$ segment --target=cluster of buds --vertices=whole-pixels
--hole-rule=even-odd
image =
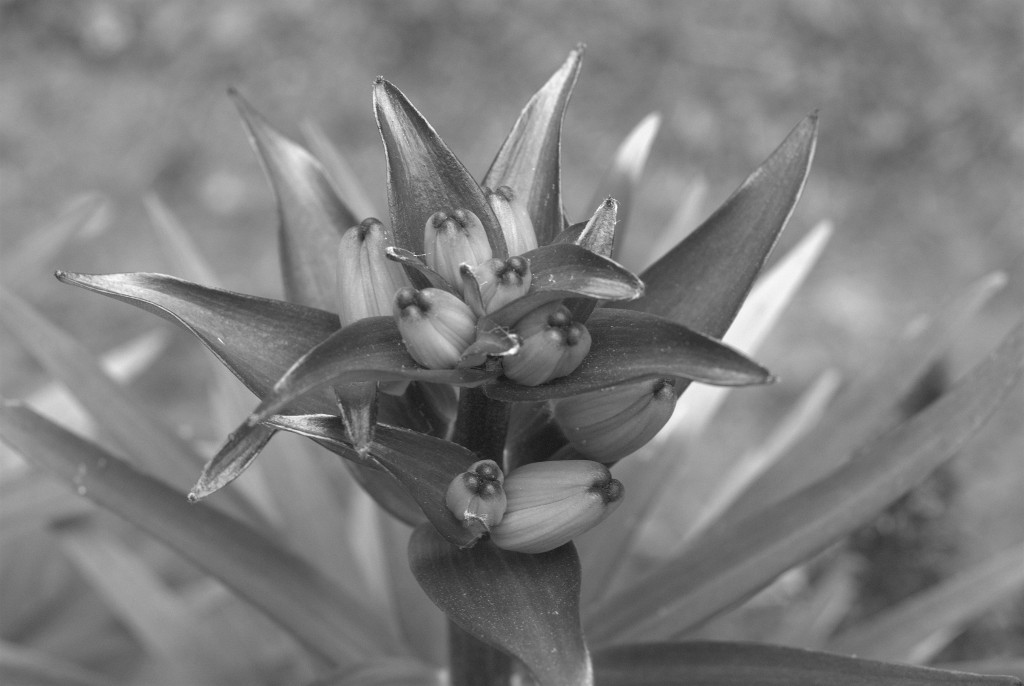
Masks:
[[[503,476],[495,461],[485,460],[473,464],[470,469],[454,478],[447,491],[446,503],[451,513],[475,534],[489,533],[491,539],[499,548],[524,553],[542,553],[559,547],[600,523],[616,508],[624,493],[623,484],[612,478],[607,466],[588,460],[569,460],[534,463],[522,466]]]

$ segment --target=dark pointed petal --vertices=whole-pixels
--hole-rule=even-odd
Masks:
[[[561,127],[567,105],[579,73],[583,51],[581,44],[571,52],[563,64],[548,81],[528,102],[501,147],[484,180],[485,187],[496,188],[504,185],[512,188],[518,198],[528,199],[527,206],[536,232],[539,246],[548,244],[555,235],[562,231],[564,222],[560,186],[560,143]]]
[[[809,686],[823,684],[834,686],[861,686],[865,684],[886,684],[890,686],[938,686],[945,684],[964,686],[1012,686],[1021,682],[1011,677],[985,676],[914,666],[892,664],[794,648],[746,643],[701,641],[681,643],[651,643],[617,646],[595,651],[593,658],[597,686],[658,686],[669,683],[684,686],[732,686],[752,683],[785,686]]]
[[[575,548],[569,543],[546,553],[534,555],[503,551],[486,541],[468,550],[459,550],[440,537],[432,528],[421,526],[414,531],[409,546],[410,565],[417,580],[430,599],[447,614],[450,619],[471,635],[516,657],[526,665],[541,684],[593,686],[593,674],[579,619],[580,567]]]
[[[377,411],[377,385],[376,381],[337,385],[333,389],[345,430],[347,438],[361,455],[365,455],[374,436]]]
[[[574,244],[561,243],[544,246],[528,252],[523,256],[529,260],[532,277],[531,288],[527,295],[488,315],[488,319],[502,326],[512,325],[527,313],[548,302],[574,296],[582,296],[602,300],[626,300],[638,298],[644,293],[644,285],[637,276],[617,263]]]
[[[591,349],[581,365],[571,374],[535,387],[525,387],[503,378],[483,388],[489,397],[509,401],[531,401],[561,398],[646,378],[673,377],[698,381],[715,385],[738,386],[771,383],[774,379],[767,370],[728,346],[669,320],[645,313],[622,310],[601,309],[594,312],[587,324],[592,340]]]
[[[429,287],[438,288],[457,295],[457,292],[447,280],[430,267],[417,255],[405,249],[390,246],[386,251],[387,258],[401,264],[404,268],[414,287],[421,289]]]
[[[505,258],[507,254],[504,237],[497,220],[478,184],[423,117],[395,86],[382,78],[378,78],[373,90],[376,119],[384,143],[388,170],[388,198],[393,230],[400,247],[419,254],[424,253],[424,229],[428,218],[437,211],[451,213],[460,208],[473,212],[482,223],[495,256]]]
[[[256,395],[263,396],[295,361],[338,329],[338,316],[318,309],[210,288],[165,275],[144,273],[93,275],[56,272],[59,280],[127,302],[182,326],[195,335]],[[296,409],[309,412],[330,412],[334,410],[334,400],[325,394],[303,401]]]
[[[275,384],[249,419],[249,424],[254,425],[279,411],[296,399],[324,385],[367,381],[414,380],[461,385],[476,385],[494,377],[495,373],[469,369],[434,370],[421,367],[409,356],[393,317],[383,316],[362,319],[335,333],[301,357]]]
[[[247,469],[273,436],[276,430],[259,425],[249,430],[240,430],[231,434],[215,456],[206,463],[197,482],[188,493],[188,500],[194,503],[216,492],[236,479]]]
[[[369,449],[369,458],[400,483],[417,503],[433,526],[452,544],[463,547],[474,544],[478,536],[467,529],[451,513],[445,504],[445,495],[452,480],[477,460],[477,456],[470,451],[453,443],[414,432],[382,425],[378,427],[376,439]],[[359,458],[347,440],[344,426],[338,417],[326,415],[312,415],[290,416],[275,415],[267,423],[275,428],[286,430],[319,440],[338,448],[342,456],[358,462]]]
[[[336,310],[337,286],[337,250],[342,233],[360,221],[339,198],[320,163],[306,149],[276,131],[240,94],[232,90],[230,94],[243,118],[277,198],[280,221],[279,240],[281,265],[286,295],[289,301],[326,310]]]
[[[657,314],[714,337],[723,336],[734,318],[799,198],[809,169],[815,146],[818,115],[812,114],[798,124],[771,156],[699,227],[641,275],[648,288],[643,299],[617,306]]]

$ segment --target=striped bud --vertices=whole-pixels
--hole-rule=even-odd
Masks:
[[[509,186],[501,186],[494,190],[485,189],[487,200],[497,218],[505,239],[509,255],[520,255],[538,247],[536,234],[525,203],[518,198]]]
[[[476,318],[466,304],[451,293],[435,288],[416,289],[406,286],[398,291],[394,299],[393,312],[404,343],[410,355],[416,362],[430,369],[453,369],[466,348],[474,341],[476,333]]]
[[[459,209],[451,213],[437,212],[427,219],[425,230],[425,260],[428,266],[444,278],[461,294],[463,289],[459,268],[464,263],[475,265],[489,260],[492,256],[491,248],[484,228],[478,217],[470,211]]]
[[[521,256],[514,256],[504,260],[494,258],[476,266],[472,272],[479,285],[480,297],[485,313],[490,313],[523,296],[528,292],[532,279],[529,261]]]
[[[568,309],[559,303],[553,303],[538,308],[521,319],[512,329],[522,340],[518,353],[503,358],[504,373],[510,379],[525,386],[535,386],[571,373],[578,367],[589,351],[591,344],[591,337],[585,326],[572,321],[572,316]]]
[[[504,476],[499,466],[493,460],[483,460],[475,463],[466,471],[455,477],[449,485],[445,499],[446,505],[455,517],[468,529],[481,536],[501,522],[506,509],[506,495],[503,489]]]
[[[338,309],[341,326],[346,326],[362,318],[385,315],[391,311],[394,295],[400,288],[411,285],[401,265],[386,258],[386,248],[394,244],[393,234],[376,218],[367,218],[357,226],[350,228],[342,236],[338,252]]]
[[[527,553],[542,553],[560,546],[594,527],[611,513],[622,499],[624,492],[622,484],[613,478],[606,466],[587,460],[567,460],[527,464],[514,470],[505,478],[504,487],[507,504],[504,517],[499,525],[491,529],[491,540],[503,549]]]
[[[553,404],[553,415],[571,445],[580,453],[594,460],[606,463],[618,460],[636,451],[652,439],[671,417],[677,398],[674,385],[668,379],[656,379],[601,390],[557,400]]]

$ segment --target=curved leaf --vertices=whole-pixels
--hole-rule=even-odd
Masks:
[[[679,632],[698,624],[750,596],[785,571],[865,523],[951,457],[976,433],[1024,376],[1024,324],[1018,324],[988,360],[979,364],[951,391],[898,428],[863,447],[846,465],[787,499],[739,521],[714,525],[680,556],[643,577],[610,600],[601,612],[603,623],[596,629],[603,641],[624,635],[641,638]],[[636,588],[658,590],[638,595]]]
[[[430,267],[417,255],[407,250],[391,246],[386,249],[386,257],[402,265],[414,286],[420,289],[430,287],[438,288],[457,295],[455,290],[447,280]]]
[[[414,380],[461,385],[475,385],[494,377],[497,373],[473,369],[432,370],[421,367],[409,356],[393,316],[364,318],[336,332],[302,356],[274,385],[247,421],[249,425],[254,425],[279,411],[296,399],[324,385],[381,380]]]
[[[206,287],[169,276],[145,273],[90,275],[58,271],[56,275],[59,280],[127,302],[182,326],[195,335],[256,395],[261,396],[304,354],[338,329],[337,316],[318,309]],[[325,412],[335,410],[333,399],[324,394],[304,401],[297,409],[308,412]]]
[[[871,684],[885,684],[889,686],[937,686],[945,683],[963,686],[1019,686],[1020,682],[1012,677],[984,676],[912,666],[891,664],[793,648],[765,645],[708,641],[702,642],[637,644],[612,647],[594,652],[594,666],[597,686],[747,686],[752,683],[762,686],[864,686]]]
[[[529,260],[532,279],[529,293],[488,315],[488,319],[501,326],[510,326],[534,309],[549,302],[579,296],[602,300],[628,300],[640,297],[644,291],[644,284],[637,276],[612,260],[594,253],[580,246],[569,243],[560,243],[541,247],[523,254]]]
[[[579,614],[580,568],[575,549],[571,542],[549,552],[533,555],[503,551],[487,541],[467,550],[456,549],[429,527],[421,526],[414,531],[409,546],[409,560],[414,576],[432,601],[446,613],[451,620],[473,636],[514,656],[525,664],[543,686],[581,686],[593,684],[591,664],[580,626]]]
[[[392,227],[399,247],[421,255],[424,251],[424,228],[429,217],[438,210],[450,213],[458,209],[470,210],[481,220],[495,257],[507,257],[507,249],[501,229],[480,187],[431,126],[397,88],[379,76],[374,86],[373,97],[377,124],[384,143],[388,174],[388,198]]]
[[[587,324],[593,342],[589,353],[580,366],[570,375],[533,387],[521,386],[503,378],[483,388],[486,394],[495,399],[520,402],[561,398],[646,378],[675,377],[719,385],[746,385],[770,383],[774,380],[768,371],[728,346],[661,317],[640,312],[604,309],[594,312]]]
[[[641,275],[648,288],[644,298],[620,306],[660,315],[714,337],[723,337],[787,221],[801,193],[814,152],[817,128],[817,114],[812,114],[799,123],[767,160],[699,227]]]
[[[245,524],[204,505],[189,505],[182,494],[154,479],[138,472],[119,458],[17,404],[4,404],[0,416],[3,438],[33,464],[53,474],[84,495],[153,535],[216,577],[257,608],[266,613],[321,658],[337,665],[365,659],[388,634],[376,614],[363,607],[360,600],[350,597],[305,562],[289,554]]]
[[[579,73],[584,46],[580,44],[573,50],[560,68],[527,103],[499,151],[484,179],[484,185],[490,188],[497,188],[504,185],[512,188],[517,197],[528,198],[528,210],[536,232],[539,245],[547,245],[563,228],[563,213],[560,186],[560,137],[562,123],[567,105]]]
[[[459,474],[467,470],[478,458],[474,453],[454,443],[415,432],[379,424],[375,440],[369,447],[368,457],[397,480],[415,500],[434,527],[450,542],[461,547],[472,545],[478,539],[454,517],[445,504],[445,495],[452,480]],[[343,424],[338,417],[326,415],[312,415],[290,416],[275,415],[267,421],[268,425],[316,439],[337,448],[340,455],[355,462],[362,462],[347,440]]]
[[[341,235],[349,228],[358,224],[359,220],[338,196],[321,164],[304,148],[275,130],[236,90],[228,90],[238,109],[276,195],[280,222],[279,233],[279,251],[286,295],[289,301],[323,309],[335,310],[337,294],[337,252]]]
[[[343,203],[351,209],[356,217],[364,218],[379,216],[366,190],[360,181],[357,173],[334,145],[322,127],[316,121],[304,120],[300,126],[303,136],[315,158],[322,163],[326,172]]]

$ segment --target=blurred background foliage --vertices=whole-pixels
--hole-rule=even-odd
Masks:
[[[154,192],[173,210],[209,257],[226,287],[277,297],[274,200],[224,89],[235,85],[273,122],[297,138],[301,121],[317,121],[347,155],[385,216],[384,159],[369,103],[372,79],[380,72],[402,88],[474,174],[481,178],[521,106],[578,41],[589,47],[563,135],[563,185],[569,217],[578,221],[591,213],[591,193],[622,136],[650,110],[661,111],[664,121],[632,212],[633,231],[653,236],[670,220],[683,195],[706,183],[705,209],[718,205],[807,111],[821,109],[821,130],[815,167],[782,246],[790,245],[821,217],[833,220],[837,230],[827,253],[760,358],[785,380],[771,389],[739,394],[730,403],[748,426],[720,439],[740,445],[766,425],[825,367],[837,367],[847,378],[870,366],[917,315],[936,307],[988,270],[1005,269],[1012,278],[947,360],[953,377],[1005,332],[1024,299],[1024,8],[1018,0],[644,2],[504,0],[333,3],[324,1],[6,0],[0,3],[0,219],[3,281],[99,353],[154,326],[146,314],[93,299],[58,284],[49,274],[58,266],[84,272],[169,271],[151,235],[143,198]],[[1024,538],[1023,399],[1016,397],[952,468],[854,542],[881,570],[865,578],[865,613]],[[186,435],[218,441],[191,400],[205,394],[203,351],[183,334],[174,337],[164,360],[135,383],[144,396]],[[37,263],[20,259],[38,228],[53,222],[74,198],[93,191],[110,200],[103,215],[58,252]],[[1022,651],[1024,602],[1001,606],[951,648],[950,658]],[[39,381],[39,367],[2,335],[3,395],[21,397]]]

